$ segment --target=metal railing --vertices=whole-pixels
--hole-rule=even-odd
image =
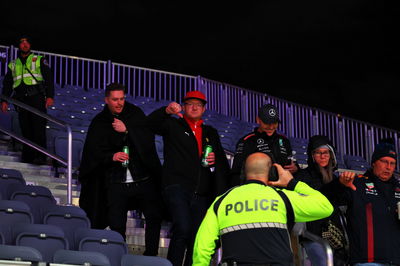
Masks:
[[[62,121],[38,110],[17,100],[0,94],[0,99],[2,99],[17,106],[37,115],[49,121],[54,123],[67,129],[68,138],[67,153],[67,161],[55,154],[50,151],[23,137],[16,134],[5,128],[0,125],[0,131],[10,136],[27,145],[56,160],[63,165],[67,166],[67,204],[70,205],[72,204],[72,132],[71,127],[69,124]]]
[[[389,137],[394,139],[396,151],[399,152],[399,131],[382,127],[316,108],[299,104],[281,99],[267,94],[212,80],[199,76],[193,76],[170,72],[104,61],[37,51],[33,52],[46,56],[54,72],[54,82],[62,87],[66,85],[78,87],[87,90],[104,89],[109,82],[121,82],[127,87],[127,94],[133,97],[149,97],[155,100],[175,101],[180,102],[186,92],[192,90],[200,90],[206,94],[208,101],[207,108],[218,113],[236,118],[254,124],[258,111],[258,107],[265,103],[271,103],[277,106],[279,111],[282,122],[279,129],[282,133],[291,138],[300,138],[307,139],[313,135],[318,134],[325,134],[332,140],[338,151],[338,156],[349,155],[355,155],[360,156],[369,161],[375,145],[380,139]],[[17,48],[0,46],[0,51],[6,51],[8,60],[14,59],[17,55]],[[0,72],[5,69],[4,64],[0,62]]]

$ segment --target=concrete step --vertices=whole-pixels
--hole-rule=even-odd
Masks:
[[[126,235],[137,235],[144,236],[145,234],[145,227],[136,226],[134,223],[133,225],[129,223],[129,219],[128,218],[127,225]],[[160,237],[167,238],[169,237],[169,228],[162,228],[160,231]]]
[[[139,255],[143,255],[143,253],[145,250],[145,246],[143,245],[138,245],[126,243],[128,244],[128,253],[130,254]],[[167,257],[168,249],[167,247],[160,247],[158,251],[158,256],[166,258]]]
[[[127,228],[126,236],[126,240],[127,244],[137,245],[140,246],[145,246],[145,241],[144,228]],[[162,237],[160,233],[160,241],[159,246],[162,247],[168,247],[169,245],[170,239],[165,237]]]
[[[7,168],[19,170],[23,175],[24,176],[32,175],[41,176],[54,176],[54,174],[51,166],[47,165],[37,165],[19,162],[15,162],[7,161],[0,160],[0,167],[3,168]]]
[[[0,161],[15,162],[20,162],[20,158],[19,156],[7,155],[9,154],[4,155],[0,154]]]

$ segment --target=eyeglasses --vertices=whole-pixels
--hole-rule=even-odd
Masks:
[[[380,159],[379,160],[380,162],[387,165],[391,167],[395,167],[396,166],[396,162],[389,162],[388,160]]]
[[[316,157],[317,156],[322,157],[324,155],[325,156],[329,156],[330,155],[329,151],[325,151],[321,152],[322,151],[317,151],[313,153]]]
[[[200,103],[185,103],[185,105],[191,108],[195,106],[200,108],[204,106],[204,104]]]

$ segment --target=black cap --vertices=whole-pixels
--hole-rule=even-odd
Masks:
[[[280,122],[279,115],[277,108],[274,105],[270,104],[266,104],[259,108],[258,112],[258,116],[262,121],[263,122],[267,124],[277,123]]]
[[[30,44],[33,44],[31,43],[31,39],[30,37],[26,35],[22,35],[18,40],[17,46],[18,44],[18,47],[20,43],[24,41],[26,41]]]

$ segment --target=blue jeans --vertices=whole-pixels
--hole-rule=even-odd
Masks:
[[[170,213],[172,221],[172,235],[168,250],[167,258],[171,261],[174,266],[181,266],[185,256],[185,261],[184,265],[192,265],[192,258],[194,241],[198,229],[209,205],[209,201],[207,197],[197,195],[191,192],[185,190],[178,184],[167,186],[164,190],[164,197]],[[186,257],[185,254],[185,249],[186,251]]]
[[[320,244],[316,242],[308,241],[304,241],[302,244],[305,249],[308,256],[308,258],[311,262],[312,266],[322,266],[327,265],[327,262],[326,253],[323,246]]]

